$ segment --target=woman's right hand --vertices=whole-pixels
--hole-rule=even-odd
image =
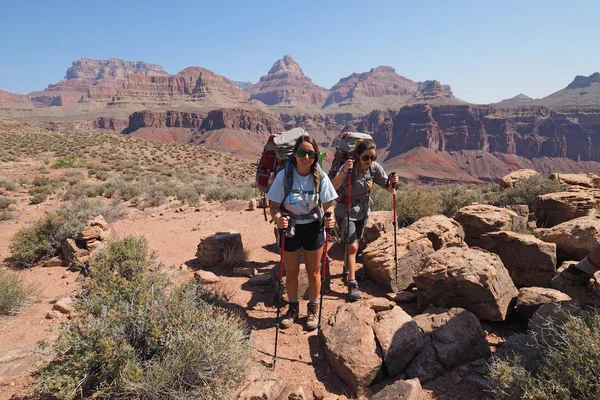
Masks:
[[[353,159],[349,159],[344,163],[343,172],[347,174],[348,174],[351,169],[353,169],[354,160]]]
[[[289,217],[285,216],[282,216],[277,219],[277,225],[279,229],[287,229],[288,225],[288,221]]]

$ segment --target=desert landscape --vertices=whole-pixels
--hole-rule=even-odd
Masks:
[[[468,102],[447,79],[414,80],[400,68],[363,62],[384,57],[345,60],[330,88],[319,86],[290,54],[272,57],[255,82],[235,80],[205,67],[226,54],[205,52],[205,64],[191,64],[167,73],[168,65],[115,58],[78,58],[65,67],[64,78],[25,94],[0,90],[0,400],[82,399],[385,400],[600,399],[599,369],[600,317],[596,308],[553,288],[552,279],[560,274],[576,281],[583,297],[600,306],[600,271],[584,278],[569,275],[570,268],[600,244],[600,73],[571,76],[570,84],[536,99],[522,93],[500,101],[483,104]],[[327,154],[322,167],[328,171],[345,132],[362,132],[372,136],[381,165],[401,178],[394,196],[376,186],[371,193],[372,211],[359,247],[357,278],[363,299],[348,303],[343,278],[344,252],[338,227],[329,234],[320,329],[305,331],[309,281],[303,266],[299,278],[300,320],[289,329],[276,330],[279,303],[285,312],[288,298],[284,279],[279,282],[280,252],[267,205],[256,183],[257,166],[269,137],[296,128],[303,128]],[[249,66],[266,54],[254,49],[235,61]],[[438,62],[452,70],[452,61],[440,53]],[[168,50],[171,57],[190,54]],[[426,36],[419,28],[416,43]],[[220,12],[236,21],[236,13]]]

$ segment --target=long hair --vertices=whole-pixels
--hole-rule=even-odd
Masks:
[[[296,142],[293,148],[293,154],[295,155],[300,145],[304,142],[306,142],[312,145],[317,155],[312,164],[311,165],[311,172],[312,172],[315,191],[319,191],[318,190],[320,183],[320,176],[318,168],[318,161],[320,154],[319,148],[317,143],[315,139],[306,135],[302,135],[304,136],[299,137]],[[294,156],[293,161],[295,165],[296,160]]]
[[[376,145],[372,139],[363,139],[356,143],[352,156],[353,155],[354,162],[356,166],[354,169],[356,177],[360,172],[361,174],[365,171],[359,171],[362,165],[360,162],[360,157],[363,152],[367,150],[372,150],[370,149],[376,150]]]

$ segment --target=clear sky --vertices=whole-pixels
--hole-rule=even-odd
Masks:
[[[327,88],[333,86],[340,78],[381,65],[393,66],[400,75],[415,81],[435,79],[451,86],[455,95],[463,100],[475,103],[495,102],[523,93],[534,98],[543,97],[563,88],[578,75],[589,75],[600,70],[600,1],[510,0],[495,1],[439,0],[384,1],[326,0],[319,1],[207,0],[158,1],[152,0],[0,0],[0,89],[16,93],[41,90],[63,78],[72,61],[81,58],[101,59],[114,58],[159,64],[173,74],[189,66],[201,66],[233,80],[257,82],[283,54],[291,54],[314,83]]]

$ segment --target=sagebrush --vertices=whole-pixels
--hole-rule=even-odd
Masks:
[[[16,313],[22,306],[26,304],[31,293],[31,287],[23,283],[17,274],[4,270],[0,270],[0,315],[8,315]]]
[[[211,296],[200,284],[192,282],[181,286],[171,287],[167,279],[156,272],[159,268],[149,251],[146,240],[141,237],[131,236],[111,243],[90,260],[90,278],[81,301],[76,304],[77,313],[80,317],[65,327],[56,343],[57,359],[41,370],[39,383],[37,389],[40,394],[54,396],[60,399],[69,399],[85,397],[155,399],[227,399],[230,395],[229,390],[241,379],[251,360],[251,347],[246,339],[248,332],[244,321],[205,300]]]

